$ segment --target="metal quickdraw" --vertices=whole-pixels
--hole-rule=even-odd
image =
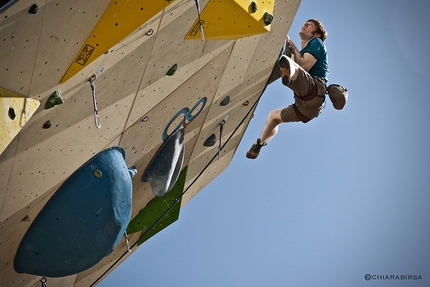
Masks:
[[[130,243],[129,245],[129,240],[128,236],[127,231],[124,231],[124,235],[127,248],[127,251],[130,252],[131,252]]]
[[[101,127],[100,118],[99,120],[99,115],[97,107],[96,96],[96,91],[95,82],[96,76],[95,74],[89,79],[90,85],[91,83],[92,96],[93,100],[94,114],[95,124],[98,129],[102,128]]]
[[[201,19],[201,14],[200,9],[199,0],[195,0],[197,10],[198,14],[199,28],[200,28],[201,38],[203,42],[205,40],[204,37],[203,24],[202,26],[203,21]]]
[[[220,127],[220,136],[218,150],[218,161],[220,158],[220,154],[222,147],[222,135],[224,124],[225,124],[228,117],[228,114],[221,122],[219,125]]]

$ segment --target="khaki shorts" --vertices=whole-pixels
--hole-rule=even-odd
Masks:
[[[305,71],[304,69],[300,68],[299,73],[296,80],[291,82],[288,87],[294,91],[295,104],[298,110],[305,116],[310,119],[314,118],[321,114],[325,98],[326,84],[324,79],[316,77],[315,78]],[[281,110],[281,119],[285,122],[299,122],[300,120],[296,114],[293,105],[289,105],[289,106]],[[312,94],[313,90],[315,83],[317,87],[317,96],[312,99],[308,101],[304,101],[299,98],[301,97],[305,97]]]

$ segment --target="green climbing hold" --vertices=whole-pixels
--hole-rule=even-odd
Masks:
[[[11,106],[8,111],[8,115],[11,120],[14,120],[16,117],[16,115],[14,110]]]
[[[44,108],[47,109],[49,109],[57,105],[59,105],[63,103],[64,101],[62,97],[61,96],[61,92],[58,90],[56,90],[56,91],[52,93],[50,97],[48,99],[46,103]]]
[[[265,12],[263,16],[264,21],[265,25],[270,25],[272,23],[273,19],[273,15],[269,14],[271,13]]]
[[[215,134],[212,134],[212,135],[208,137],[204,143],[204,146],[209,147],[214,146],[216,144],[217,140],[217,138]]]
[[[221,106],[225,106],[230,103],[230,97],[227,95],[220,103]]]
[[[252,13],[258,12],[257,11],[257,4],[253,1],[250,6],[250,9]]]
[[[51,123],[50,120],[47,120],[43,125],[43,129],[47,129],[51,127]]]
[[[36,4],[34,4],[30,7],[29,12],[31,14],[36,14],[38,10],[38,5]]]
[[[186,177],[188,167],[186,166],[181,172],[173,188],[167,193],[161,197],[156,197],[149,202],[129,223],[127,230],[127,234],[131,234],[140,231],[141,233],[137,246],[141,244],[174,222],[178,220],[181,207],[182,195],[183,197]]]
[[[171,76],[175,74],[177,70],[177,64],[175,64],[167,71],[166,75],[169,76]]]

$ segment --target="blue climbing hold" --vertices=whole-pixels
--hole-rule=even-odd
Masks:
[[[15,272],[51,277],[63,277],[81,272],[93,266],[112,251],[122,237],[131,217],[132,195],[132,187],[131,174],[124,161],[125,155],[124,150],[119,147],[113,147],[99,153],[82,166],[65,181],[49,200],[30,226],[19,246],[14,261]]]

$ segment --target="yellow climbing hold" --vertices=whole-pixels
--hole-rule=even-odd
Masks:
[[[273,13],[275,0],[215,0],[211,0],[206,6],[202,12],[200,18],[202,22],[204,38],[218,40],[231,40],[265,33],[270,31],[270,24]],[[201,39],[199,20],[197,19],[184,39]]]
[[[28,98],[3,88],[0,88],[0,155],[20,131],[36,111],[40,104],[40,102],[34,99]]]
[[[103,54],[153,17],[169,5],[173,0],[168,1],[164,0],[138,1],[139,0],[117,1],[112,0],[75,58],[60,82],[63,83],[87,66],[93,61]]]

